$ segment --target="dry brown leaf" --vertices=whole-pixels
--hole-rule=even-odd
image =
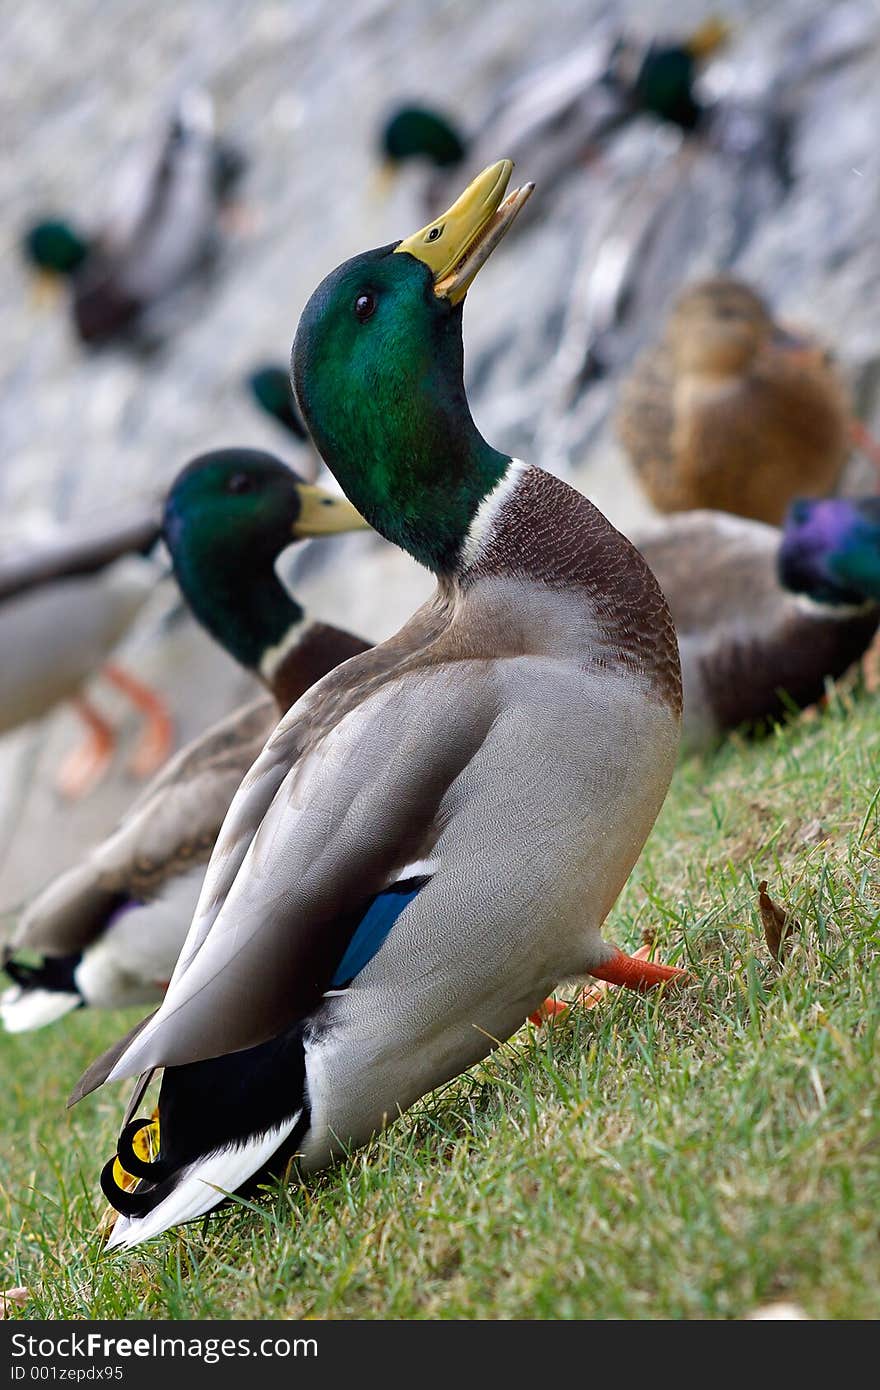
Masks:
[[[0,1319],[5,1319],[14,1308],[25,1306],[30,1296],[27,1288],[19,1286],[0,1292]]]
[[[759,885],[759,909],[766,942],[771,954],[776,961],[782,960],[783,944],[795,929],[800,930],[800,923],[767,894],[768,882],[763,880]]]
[[[119,1215],[118,1211],[108,1203],[102,1212],[96,1227],[97,1233],[108,1239],[112,1233]]]
[[[801,828],[798,833],[798,840],[803,843],[810,844],[815,844],[826,838],[826,832],[824,827],[819,819],[813,819]]]

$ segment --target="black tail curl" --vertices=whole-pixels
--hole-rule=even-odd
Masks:
[[[81,953],[77,952],[69,955],[57,957],[46,957],[37,964],[29,964],[16,960],[9,952],[5,952],[2,961],[2,968],[11,980],[24,991],[32,991],[42,989],[53,992],[80,994],[75,978],[75,972],[82,959]]]
[[[167,1068],[163,1074],[158,1104],[159,1154],[148,1162],[134,1151],[136,1136],[154,1122],[149,1117],[134,1118],[123,1127],[117,1142],[117,1154],[103,1168],[100,1181],[104,1196],[115,1209],[127,1217],[144,1217],[171,1193],[188,1167],[218,1149],[236,1146],[281,1124],[299,1109],[302,1113],[294,1129],[269,1162],[248,1181],[244,1191],[273,1171],[281,1171],[311,1124],[305,1082],[304,1025],[300,1021],[284,1034],[254,1048],[203,1061]],[[139,1181],[131,1191],[119,1185],[114,1170],[117,1159],[125,1173]]]
[[[116,1156],[105,1164],[100,1176],[100,1184],[105,1197],[112,1207],[122,1215],[132,1218],[144,1217],[172,1191],[175,1185],[176,1177],[168,1179],[163,1183],[157,1184],[139,1182],[136,1188],[129,1190],[122,1187],[116,1181],[115,1172]]]

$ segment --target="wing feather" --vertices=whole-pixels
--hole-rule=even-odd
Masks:
[[[401,868],[430,851],[439,833],[441,803],[488,733],[497,714],[497,701],[484,663],[475,663],[467,699],[460,698],[464,671],[441,666],[411,670],[388,681],[347,712],[301,757],[311,703],[307,697],[283,720],[239,789],[218,842],[189,937],[161,1008],[114,1065],[108,1080],[134,1075],[150,1067],[181,1064],[253,1046],[270,1039],[316,1007],[333,976],[367,903]]]

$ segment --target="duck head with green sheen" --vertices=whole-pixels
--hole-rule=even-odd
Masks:
[[[68,223],[61,219],[52,218],[35,223],[25,233],[22,240],[24,254],[34,267],[43,271],[60,275],[71,275],[84,263],[90,252],[89,243]]]
[[[471,417],[463,382],[462,301],[477,272],[503,236],[532,191],[530,184],[505,196],[512,168],[510,161],[501,161],[481,173],[448,211],[404,241],[364,253],[342,264],[320,284],[303,311],[292,352],[293,383],[299,406],[320,453],[356,507],[375,529],[438,574],[454,573],[469,528],[481,503],[505,474],[512,461],[483,440]]]
[[[854,605],[880,600],[880,497],[800,499],[792,503],[783,525],[783,538],[779,553],[779,577],[784,587],[805,594],[818,603]]]
[[[286,367],[274,364],[267,364],[253,370],[248,376],[247,383],[258,405],[281,424],[299,440],[305,441],[308,436],[305,426],[297,411],[292,392],[289,372]]]
[[[164,510],[163,531],[180,588],[198,621],[244,666],[257,671],[266,653],[278,646],[304,617],[303,611],[279,580],[275,567],[279,555],[297,539],[363,528],[364,521],[346,499],[303,482],[294,472],[266,452],[232,447],[198,456],[179,474],[169,493]]]
[[[466,142],[449,118],[431,108],[414,105],[397,107],[387,120],[382,130],[380,143],[383,156],[393,166],[410,159],[423,158],[438,168],[450,168],[461,162],[466,154]]]

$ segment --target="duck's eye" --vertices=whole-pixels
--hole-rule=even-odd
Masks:
[[[428,243],[436,241],[441,235],[443,231],[443,226],[435,226],[430,230],[425,239]]]
[[[356,318],[362,323],[369,319],[375,311],[376,305],[375,297],[371,293],[364,292],[359,295],[355,301],[354,310]]]
[[[235,473],[229,479],[227,485],[227,491],[232,494],[236,495],[246,493],[252,490],[253,485],[253,481],[250,476],[245,473]]]

